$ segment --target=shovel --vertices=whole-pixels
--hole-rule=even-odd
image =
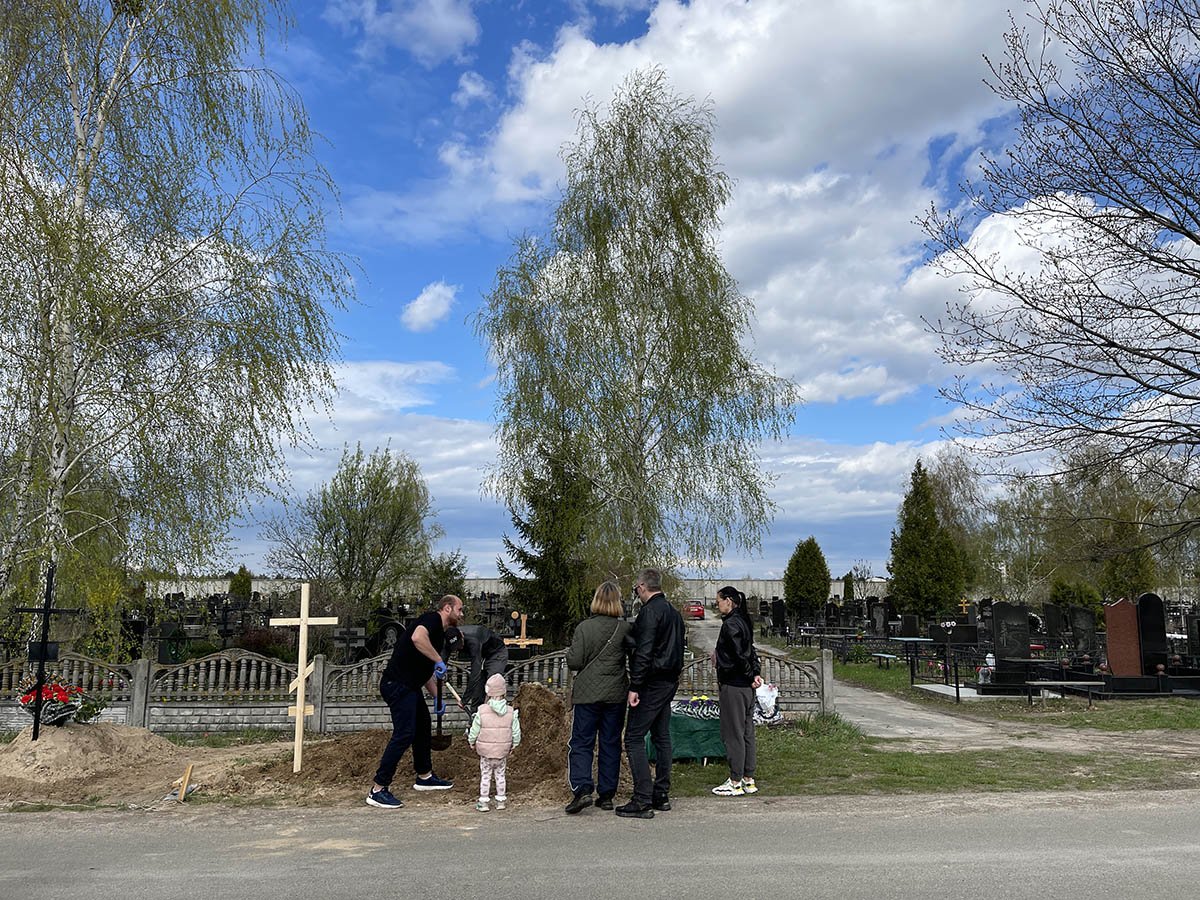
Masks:
[[[442,725],[443,714],[439,711],[437,714],[437,726],[436,733],[431,738],[431,749],[437,751],[445,751],[452,745],[452,736],[448,734],[443,734]],[[437,679],[437,685],[436,708],[439,710],[443,709],[443,679]]]

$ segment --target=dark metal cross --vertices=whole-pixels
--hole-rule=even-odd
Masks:
[[[39,608],[15,608],[14,612],[21,613],[40,614],[42,618],[41,637],[36,644],[39,648],[39,659],[35,686],[34,717],[32,741],[37,741],[39,736],[43,701],[42,693],[45,683],[45,669],[51,617],[55,615],[75,615],[81,613],[80,609],[65,609],[53,608],[53,590],[56,565],[52,563],[47,570],[45,595],[43,606]]]

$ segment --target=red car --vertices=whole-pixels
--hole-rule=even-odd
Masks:
[[[684,602],[683,607],[683,614],[684,618],[705,619],[705,609],[703,601],[699,600],[689,600]]]

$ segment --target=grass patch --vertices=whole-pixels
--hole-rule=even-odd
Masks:
[[[0,731],[0,745],[12,743],[17,738],[19,731],[13,731]]]
[[[930,753],[891,750],[889,741],[864,737],[859,730],[836,715],[821,715],[787,728],[759,729],[757,779],[763,795],[807,795],[941,793],[984,791],[1155,789],[1194,787],[1199,773],[1183,772],[1178,760],[1115,758],[1113,754],[1093,753],[1078,754],[1016,749]],[[681,796],[704,796],[729,773],[722,759],[705,766],[695,763],[677,763],[673,769],[672,791]]]
[[[279,742],[289,737],[292,733],[273,729],[252,728],[232,731],[207,732],[202,734],[188,734],[168,733],[161,735],[174,743],[183,746],[193,746],[215,748]],[[314,739],[322,736],[306,734],[306,739]]]

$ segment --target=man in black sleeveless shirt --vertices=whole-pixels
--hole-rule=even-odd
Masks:
[[[411,746],[416,790],[442,790],[451,788],[453,783],[436,777],[432,770],[431,720],[421,688],[436,696],[436,679],[446,676],[446,666],[441,657],[447,627],[459,625],[463,617],[463,602],[458,596],[446,595],[439,600],[433,610],[422,615],[398,640],[381,678],[380,692],[391,713],[393,733],[384,751],[370,791],[365,799],[368,805],[386,809],[399,808],[404,804],[389,791],[400,758]]]

